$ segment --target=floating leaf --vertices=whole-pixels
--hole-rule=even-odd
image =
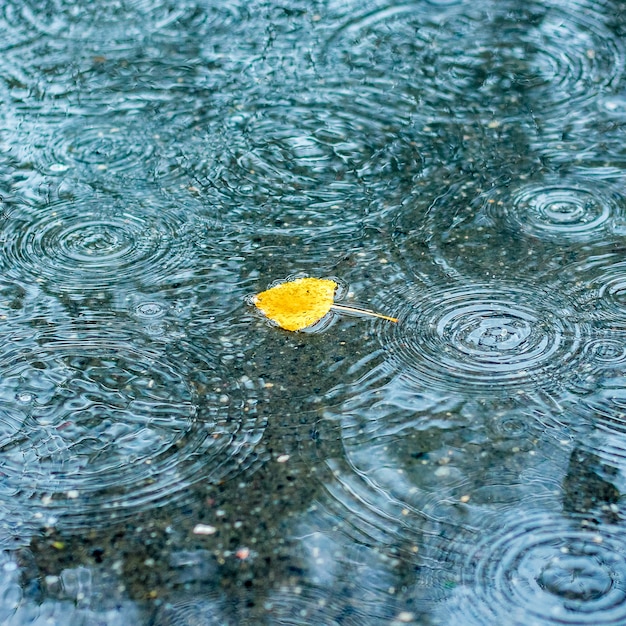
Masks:
[[[303,329],[316,323],[329,313],[333,304],[334,293],[337,286],[336,282],[329,279],[299,278],[292,281],[284,282],[258,294],[254,299],[254,304],[270,319],[286,330],[294,331]]]
[[[336,310],[353,314],[373,316],[395,322],[399,321],[395,318],[379,314],[372,311],[344,305],[334,304],[334,295],[338,284],[330,279],[309,278],[296,279],[281,283],[256,295],[253,299],[254,305],[264,313],[266,317],[277,323],[282,328],[292,331],[302,330],[318,322],[332,310]]]

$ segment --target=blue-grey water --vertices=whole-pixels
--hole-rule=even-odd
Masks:
[[[336,0],[90,0],[0,0],[0,623],[7,626],[401,625],[522,626],[626,624],[626,203],[626,3],[619,0],[423,0],[403,2]],[[272,325],[249,303],[251,295],[293,275],[336,278],[342,301],[398,317],[400,322],[336,315],[315,332],[290,333]]]

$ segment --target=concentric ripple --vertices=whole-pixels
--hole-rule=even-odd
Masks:
[[[587,422],[593,429],[591,436],[582,439],[582,447],[621,471],[626,470],[626,385],[624,381],[626,373],[626,360],[622,356],[587,374],[585,380],[587,384],[578,400],[571,408],[571,412]]]
[[[506,219],[514,229],[534,237],[561,242],[565,240],[582,242],[602,239],[612,232],[612,227],[624,220],[622,205],[624,199],[615,194],[603,193],[602,188],[580,185],[552,184],[548,181],[528,185],[521,188],[514,194],[511,207],[501,207]],[[491,204],[492,208],[497,211],[499,206]]]
[[[586,343],[584,347],[585,351],[591,353],[594,359],[602,365],[613,368],[618,366],[626,369],[626,336],[619,339],[616,337],[607,337],[603,338],[596,338]]]
[[[148,114],[138,115],[115,114],[110,112],[105,116],[84,116],[75,118],[65,122],[52,118],[47,126],[37,126],[32,129],[33,134],[40,136],[42,147],[30,145],[26,135],[23,140],[29,147],[31,158],[43,174],[70,174],[79,178],[92,180],[99,177],[114,177],[129,181],[142,181],[154,179],[154,172],[158,162],[153,157],[159,145],[159,141],[151,126]],[[24,135],[31,131],[29,125],[24,125]]]
[[[400,323],[383,328],[382,340],[391,361],[418,388],[433,386],[442,390],[457,390],[465,393],[510,392],[512,388],[541,388],[545,390],[560,387],[579,358],[581,328],[572,318],[572,311],[567,302],[563,302],[540,290],[513,285],[477,283],[408,293],[406,301],[399,310]]]
[[[10,36],[26,38],[24,45],[7,47],[0,58],[0,86],[8,90],[9,96],[25,119],[41,121],[56,114],[54,125],[56,142],[67,143],[79,139],[82,131],[94,124],[107,138],[111,129],[120,128],[122,136],[128,131],[129,139],[141,146],[154,142],[155,133],[169,135],[178,144],[182,132],[173,119],[184,117],[195,111],[216,110],[210,101],[227,93],[226,85],[236,84],[241,89],[241,78],[236,75],[249,63],[250,47],[257,44],[245,40],[253,39],[252,31],[234,3],[206,3],[178,3],[174,13],[185,13],[153,34],[150,22],[140,22],[141,34],[151,39],[151,46],[145,46],[139,33],[127,40],[128,34],[125,28],[136,16],[120,16],[120,23],[108,33],[99,29],[96,37],[68,40],[58,36],[41,36],[27,23],[14,18],[12,23],[4,25],[0,6],[0,27],[6,36],[0,44],[1,50]],[[89,3],[90,10],[104,14],[114,3],[104,1]],[[145,127],[157,107],[164,117],[154,130]],[[26,128],[24,140],[31,144],[36,135],[30,137]],[[59,24],[69,17],[67,13],[57,15]],[[123,112],[129,117],[122,119],[118,112]],[[86,32],[77,28],[77,36]],[[119,143],[112,147],[123,150]],[[60,131],[67,136],[60,140]]]
[[[334,64],[340,63],[369,77],[392,76],[415,98],[434,115],[440,106],[444,106],[446,111],[455,106],[455,98],[463,91],[471,94],[475,62],[464,48],[463,44],[468,45],[471,32],[473,50],[479,50],[484,36],[483,31],[476,28],[479,17],[454,5],[451,9],[438,7],[435,15],[432,6],[409,3],[393,6],[383,6],[351,18],[336,30],[328,40],[324,52],[324,61]]]
[[[146,285],[162,282],[173,272],[186,262],[189,251],[188,246],[193,235],[186,227],[183,216],[171,210],[162,209],[130,200],[124,203],[111,198],[93,197],[72,202],[66,201],[43,207],[21,207],[14,210],[5,226],[5,272],[18,278],[28,275],[39,282],[54,286],[56,290],[67,291],[105,288],[134,282]]]
[[[542,94],[559,106],[592,99],[606,88],[618,83],[624,72],[625,52],[622,39],[608,27],[612,9],[610,4],[578,0],[574,2],[556,2],[547,4],[547,11],[539,23],[532,39],[536,42],[534,63],[547,88],[542,90]]]
[[[605,311],[607,315],[613,316],[613,320],[623,317],[626,313],[626,262],[618,261],[618,259],[622,255],[612,255],[611,259],[617,261],[613,263],[608,262],[592,285],[597,287],[598,304],[601,310]]]
[[[201,597],[195,598],[176,599],[175,601],[163,603],[157,611],[156,616],[157,623],[163,626],[193,626],[201,624],[205,626],[228,626],[236,622],[229,618],[226,601],[221,597],[214,598],[206,594]]]
[[[421,197],[408,208],[398,213],[391,236],[398,253],[414,275],[431,280],[427,262],[433,262],[450,278],[461,280],[483,280],[485,276],[506,281],[518,276],[532,276],[536,282],[552,278],[571,258],[573,244],[582,243],[602,244],[609,236],[616,239],[621,220],[620,196],[611,186],[593,185],[586,179],[554,185],[552,179],[530,184],[511,181],[508,176],[496,181],[475,180],[467,176],[447,178],[444,194],[437,188],[423,190]],[[520,190],[548,189],[584,189],[580,210],[573,209],[571,205],[561,207],[561,213],[552,205],[549,212],[539,211],[535,205],[523,205],[515,199]],[[594,212],[600,207],[600,217]],[[518,179],[527,178],[522,173]],[[425,248],[430,258],[424,256]],[[577,207],[577,199],[571,203]]]
[[[121,2],[102,3],[98,2],[84,3],[76,3],[71,0],[25,0],[5,2],[3,11],[5,20],[10,27],[22,29],[56,38],[93,42],[95,40],[102,42],[123,41],[129,42],[146,34],[164,29],[184,17],[191,10],[184,2],[177,7],[167,2],[147,0],[125,0]]]
[[[316,88],[284,95],[285,103],[278,93],[274,102],[258,101],[249,103],[227,119],[219,121],[220,149],[213,162],[207,163],[207,146],[202,148],[203,155],[183,154],[193,176],[206,192],[215,196],[218,206],[224,205],[226,215],[242,224],[251,224],[255,233],[273,234],[332,231],[360,226],[372,215],[380,216],[392,203],[399,203],[411,187],[411,180],[423,171],[423,154],[416,142],[411,119],[412,103],[375,85],[320,84]],[[389,177],[382,174],[401,167],[405,173],[405,177]],[[211,151],[215,154],[215,138],[211,132]]]
[[[587,317],[598,325],[602,323],[606,332],[623,331],[626,326],[626,264],[623,253],[619,251],[615,251],[615,247],[609,247],[610,251],[589,256],[582,261],[565,266],[557,275],[556,279],[568,285],[567,288],[576,299],[581,309]]]
[[[587,399],[592,396],[611,380],[618,380],[626,370],[626,333],[617,331],[606,331],[601,333],[596,331],[595,336],[588,337],[583,343],[582,350],[584,357],[573,378],[574,383],[571,388],[575,393]]]
[[[540,283],[543,276],[547,281],[560,274],[565,265],[570,265],[576,245],[586,244],[600,247],[608,244],[621,245],[626,221],[626,197],[616,180],[604,180],[598,168],[585,168],[584,172],[558,177],[548,174],[528,183],[526,175],[520,173],[514,181],[504,177],[502,181],[476,181],[459,178],[450,180],[444,193],[433,197],[436,191],[427,192],[410,210],[399,211],[392,236],[400,254],[420,276],[421,251],[427,246],[436,263],[450,276],[492,276],[506,279],[512,276],[531,275]]]
[[[388,529],[405,534],[411,525],[424,527],[422,516],[446,526],[480,524],[484,519],[487,508],[501,512],[518,508],[520,502],[552,501],[560,485],[556,478],[570,456],[572,438],[579,425],[570,415],[544,404],[532,394],[516,393],[507,396],[470,399],[439,393],[437,402],[417,390],[398,377],[341,407],[336,419],[341,421],[343,450],[356,475],[366,477],[370,496],[362,502],[385,502],[392,499],[402,504],[402,516],[394,521],[389,514]],[[350,517],[354,520],[364,517],[364,513],[355,507]]]
[[[618,82],[623,72],[625,54],[622,41],[608,26],[602,3],[562,2],[550,2],[480,4],[464,2],[445,7],[419,3],[407,3],[393,6],[385,5],[350,18],[329,38],[325,51],[326,58],[335,63],[339,62],[368,75],[392,75],[408,90],[434,111],[459,112],[483,109],[488,98],[490,108],[508,116],[511,107],[526,99],[554,109],[592,98],[606,87]]]
[[[2,514],[12,519],[31,520],[33,512],[72,526],[86,515],[91,522],[100,515],[114,517],[148,506],[159,505],[182,497],[188,488],[199,481],[218,480],[251,464],[265,425],[256,412],[257,392],[252,381],[246,377],[236,378],[221,371],[212,354],[201,352],[188,345],[168,346],[166,353],[157,351],[119,332],[102,334],[77,326],[40,338],[37,345],[11,347],[1,355],[0,408],[1,491],[7,504]]]
[[[595,527],[579,517],[563,517],[556,513],[532,513],[522,514],[518,511],[512,516],[505,517],[500,528],[486,534],[488,539],[473,538],[472,546],[464,563],[460,586],[444,612],[450,623],[479,624],[504,623],[518,626],[559,624],[576,625],[618,625],[626,621],[626,556],[621,528],[606,524]]]

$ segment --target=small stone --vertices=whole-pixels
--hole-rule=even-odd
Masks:
[[[201,524],[196,524],[193,529],[193,533],[199,535],[211,535],[217,533],[217,528],[213,526],[209,525]]]
[[[64,172],[68,170],[69,166],[65,164],[59,163],[54,163],[50,165],[50,171],[55,172]]]
[[[239,548],[236,552],[235,555],[238,559],[243,560],[247,559],[250,555],[250,549],[246,547],[241,547],[243,548]]]
[[[289,460],[290,456],[289,454],[282,454],[277,457],[276,460],[279,463],[284,463]]]

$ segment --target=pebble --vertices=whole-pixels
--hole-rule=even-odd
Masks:
[[[213,526],[209,525],[201,524],[196,524],[193,529],[193,533],[199,535],[211,535],[217,533],[217,528]]]

